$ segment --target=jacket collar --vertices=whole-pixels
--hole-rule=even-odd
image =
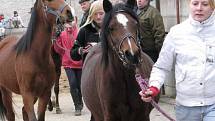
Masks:
[[[209,26],[213,24],[214,24],[215,20],[215,10],[214,10],[210,17],[204,21],[202,22],[197,21],[192,18],[190,14],[189,17],[190,22],[193,26],[200,27],[202,26],[203,27]]]
[[[144,7],[139,9],[138,7],[137,11],[137,15],[142,14],[140,13],[145,13],[149,7],[151,5],[148,5]]]

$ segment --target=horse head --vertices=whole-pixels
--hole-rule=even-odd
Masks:
[[[112,4],[109,0],[104,0],[103,3],[105,14],[103,25],[101,32],[102,41],[107,39],[107,45],[114,51],[115,51],[119,58],[123,63],[125,65],[136,65],[140,63],[141,61],[141,49],[140,44],[138,39],[139,29],[139,23],[136,15],[133,10],[134,5],[135,1],[133,0],[128,0],[126,4],[116,4],[114,7]]]
[[[72,10],[70,6],[64,1],[66,0],[40,0],[36,2],[38,3],[37,5],[41,7],[43,7],[43,9],[41,10],[45,11],[44,15],[43,16],[47,21],[47,23],[51,24],[49,25],[54,25],[52,24],[62,27],[61,29],[63,30],[63,26],[65,22],[67,22],[72,23],[70,22],[74,21],[74,16],[72,14]],[[48,17],[51,16],[53,17]]]

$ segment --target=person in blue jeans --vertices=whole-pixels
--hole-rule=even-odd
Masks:
[[[215,35],[215,0],[189,0],[190,14],[188,19],[181,23],[171,28],[170,31],[166,37],[158,58],[152,69],[149,81],[149,88],[146,90],[140,91],[140,94],[143,101],[148,102],[155,96],[159,93],[160,88],[163,84],[166,77],[171,70],[174,69],[176,84],[176,106],[175,111],[177,121],[215,121]]]
[[[65,26],[65,30],[62,32],[61,33],[54,44],[54,48],[57,53],[61,55],[62,61],[62,66],[64,67],[67,77],[69,81],[70,91],[73,101],[75,108],[75,115],[77,116],[81,115],[81,112],[83,108],[83,103],[80,85],[81,85],[81,79],[82,67],[83,63],[82,60],[74,61],[76,60],[71,59],[70,55],[70,51],[72,47],[73,47],[78,34],[77,17],[75,14],[74,9],[72,9],[72,10],[74,17],[74,21],[70,23],[66,23]]]

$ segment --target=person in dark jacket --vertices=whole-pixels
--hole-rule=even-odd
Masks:
[[[100,27],[102,23],[104,15],[104,13],[102,1],[98,0],[94,2],[93,2],[91,6],[89,11],[89,15],[86,22],[80,29],[78,34],[77,39],[73,47],[70,52],[71,56],[72,59],[77,61],[78,60],[84,60],[86,56],[86,55],[90,49],[94,44],[99,42],[99,35]]]
[[[84,12],[81,19],[80,26],[79,24],[80,27],[85,24],[86,21],[89,14],[89,11],[91,4],[90,0],[79,0],[79,3],[83,12]]]
[[[97,0],[92,3],[89,11],[89,15],[85,23],[80,29],[78,35],[77,40],[76,40],[74,45],[70,52],[70,53],[72,59],[77,61],[82,59],[83,62],[87,54],[91,48],[94,44],[99,42],[100,41],[99,36],[99,34],[101,26],[104,16],[103,1]],[[90,121],[94,121],[94,119],[92,115]]]
[[[163,19],[159,11],[155,8],[150,5],[150,0],[136,0],[137,4],[137,14],[139,19],[140,25],[141,44],[143,51],[144,52],[150,56],[155,63],[157,59],[161,48],[164,40],[165,34],[165,30],[164,26]]]

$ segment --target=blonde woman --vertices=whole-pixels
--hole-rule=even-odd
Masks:
[[[72,49],[71,50],[71,58],[75,60],[80,60],[85,58],[87,53],[88,53],[89,49],[95,44],[93,43],[97,43],[100,41],[99,38],[99,33],[103,19],[104,15],[103,5],[103,1],[97,0],[92,3],[89,11],[89,15],[85,23],[80,29],[77,39]]]
[[[166,76],[168,72],[170,72],[172,68],[175,68],[176,90],[176,121],[215,121],[215,55],[215,9],[215,0],[189,0],[190,14],[189,18],[180,24],[173,27],[171,29],[164,41],[159,57],[152,70],[149,81],[149,89],[145,91],[141,91],[140,94],[143,101],[149,102],[152,98],[158,94],[160,88],[163,84]]]

